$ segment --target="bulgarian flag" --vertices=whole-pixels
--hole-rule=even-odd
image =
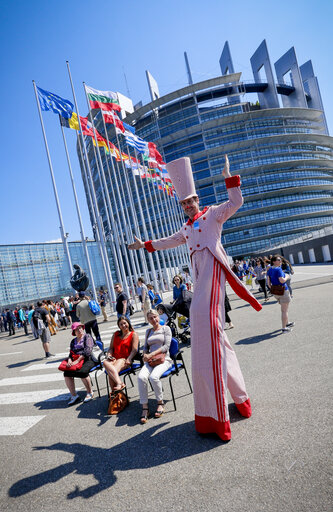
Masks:
[[[117,93],[110,91],[100,91],[86,85],[85,87],[88,97],[91,109],[101,109],[107,111],[111,111],[113,110],[121,112],[121,107],[120,107]]]

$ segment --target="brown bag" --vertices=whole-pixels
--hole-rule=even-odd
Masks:
[[[150,359],[148,364],[153,368],[165,362],[166,353],[159,353],[151,359]],[[153,330],[154,329],[150,329],[146,339],[149,337]],[[165,338],[165,328],[164,330],[164,340]]]
[[[127,397],[124,393],[120,391],[119,393],[118,391],[116,395],[112,400],[110,396],[110,398],[108,410],[107,414],[109,415],[113,415],[117,414],[122,411],[129,405],[129,401]]]
[[[159,353],[151,359],[150,359],[148,364],[152,367],[155,367],[165,362],[166,353]]]
[[[283,295],[285,290],[285,286],[283,285],[271,285],[271,286],[270,290],[273,295],[281,296]]]

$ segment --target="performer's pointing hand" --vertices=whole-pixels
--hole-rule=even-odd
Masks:
[[[227,154],[225,154],[225,165],[222,174],[225,178],[227,178],[231,176],[230,171],[230,167],[229,160]]]
[[[128,249],[133,250],[137,250],[143,248],[144,248],[144,242],[138,238],[134,235],[135,242],[131,244],[128,245]]]

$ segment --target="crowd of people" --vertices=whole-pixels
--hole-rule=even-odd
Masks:
[[[240,280],[245,280],[245,283],[250,285],[253,290],[253,279],[259,286],[259,290],[264,294],[264,302],[268,301],[270,296],[274,296],[281,307],[281,313],[282,333],[290,333],[295,323],[289,322],[288,313],[290,302],[293,297],[292,292],[291,280],[294,273],[292,265],[288,260],[281,255],[277,254],[275,255],[252,257],[245,260],[236,260],[232,266],[232,270]],[[277,287],[281,287],[280,292]]]

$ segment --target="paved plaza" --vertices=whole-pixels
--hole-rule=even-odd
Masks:
[[[332,369],[332,331],[333,265],[297,266],[293,280],[293,301],[290,307],[290,320],[297,323],[291,334],[281,335],[280,308],[272,297],[259,314],[234,295],[230,295],[232,308],[230,315],[235,328],[227,332],[240,362],[253,408],[253,416],[249,419],[242,418],[231,401],[230,406],[232,440],[226,444],[214,436],[199,436],[194,429],[193,400],[184,373],[173,379],[178,411],[173,410],[168,379],[164,380],[166,412],[159,420],[150,419],[145,426],[139,424],[140,410],[137,383],[128,388],[130,404],[119,416],[106,416],[108,403],[104,374],[99,375],[102,397],[86,403],[67,408],[68,394],[62,375],[57,369],[59,362],[66,356],[71,336],[70,330],[63,330],[52,338],[51,350],[55,357],[45,360],[40,341],[24,335],[22,329],[13,337],[0,333],[0,437],[2,456],[0,502],[2,511],[55,511],[126,510],[135,512],[145,510],[178,511],[311,512],[328,512],[332,510]],[[108,323],[100,323],[103,341],[107,346],[116,324],[114,315]],[[141,312],[132,317],[142,345],[145,331]],[[182,346],[184,357],[190,372],[190,347]],[[76,381],[81,397],[85,396],[81,381]],[[155,408],[155,400],[150,392],[151,410]]]

